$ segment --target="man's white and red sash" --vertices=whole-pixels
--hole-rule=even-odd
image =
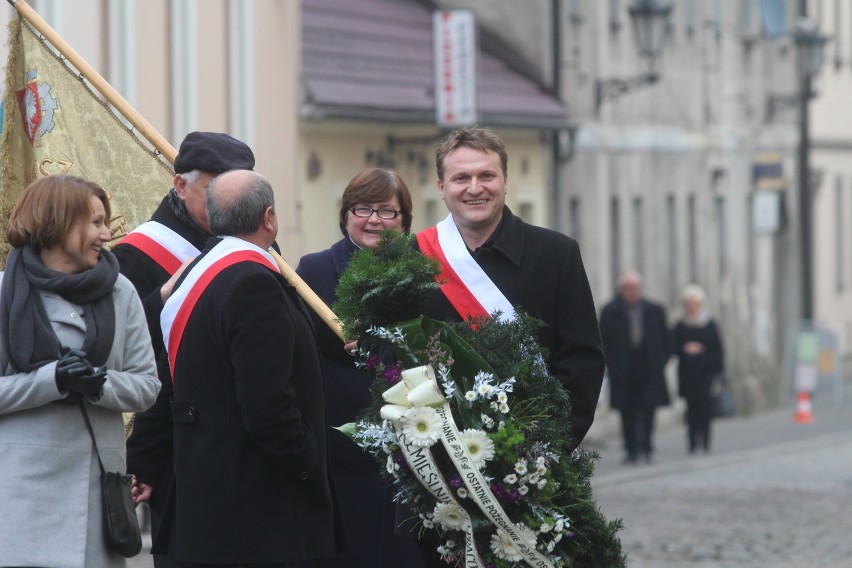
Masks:
[[[147,255],[163,268],[168,274],[173,275],[185,260],[199,255],[200,251],[182,236],[163,224],[155,221],[147,221],[137,227],[123,238],[119,244],[127,244],[135,247]]]
[[[194,265],[181,284],[172,294],[165,303],[161,315],[161,326],[171,372],[173,377],[177,354],[189,317],[202,294],[213,279],[226,268],[241,262],[255,262],[263,265],[272,270],[281,273],[272,256],[266,251],[246,241],[233,237],[225,237],[219,243]]]
[[[441,267],[441,273],[435,278],[439,281],[444,280],[441,289],[451,304],[463,319],[483,316],[487,317],[497,310],[501,313],[500,320],[509,321],[515,319],[515,312],[513,306],[470,254],[450,214],[446,219],[440,222],[434,227],[418,233],[417,240],[422,252],[438,260]]]

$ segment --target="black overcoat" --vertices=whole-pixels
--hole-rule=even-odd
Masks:
[[[637,404],[656,407],[670,404],[670,398],[665,378],[664,370],[672,352],[670,335],[664,308],[660,305],[645,299],[640,300],[642,308],[642,343],[638,358],[632,351],[629,322],[626,303],[619,296],[606,305],[601,312],[600,325],[610,382],[610,404],[612,408],[622,410],[629,404]],[[641,400],[628,400],[631,383],[637,381],[643,382]]]
[[[552,373],[566,388],[570,394],[572,406],[572,429],[574,447],[580,443],[592,425],[602,383],[605,363],[594,302],[577,242],[564,234],[527,224],[504,207],[501,224],[489,241],[472,253],[473,257],[513,306],[543,321],[545,325],[538,337],[539,343],[550,352],[549,367]],[[459,321],[463,319],[454,309],[443,293],[438,291],[426,308],[425,315],[438,320]]]
[[[379,475],[380,464],[351,440],[331,427],[328,431],[328,455],[335,488],[340,501],[349,543],[349,553],[309,564],[313,567],[331,568],[361,566],[376,568],[417,567],[421,562],[411,535],[394,535],[395,509],[391,499],[391,489],[386,486]],[[342,341],[312,312],[322,355],[328,423],[330,427],[342,425],[356,420],[361,411],[371,405],[370,375],[355,367],[355,358],[345,353]],[[347,267],[352,254],[359,249],[347,236],[326,250],[305,255],[300,261],[296,272],[329,307],[337,300],[336,287],[340,276]]]
[[[335,554],[339,529],[326,463],[326,424],[321,371],[314,330],[307,310],[292,287],[278,274],[255,262],[240,262],[224,269],[207,285],[190,315],[175,360],[173,416],[174,420],[175,470],[163,526],[155,541],[155,553],[167,550],[170,556],[182,561],[206,564],[278,563]]]
[[[171,275],[154,260],[141,250],[131,245],[119,242],[112,250],[119,264],[120,271],[132,282],[142,301],[154,350],[161,387],[156,403],[145,412],[137,414],[134,421],[133,432],[127,443],[127,471],[135,475],[138,480],[154,487],[150,502],[155,518],[155,530],[165,499],[172,471],[173,444],[171,414],[169,403],[172,395],[171,376],[165,356],[160,321],[160,316],[163,306],[160,289]],[[151,218],[180,235],[200,251],[210,236],[196,226],[190,225],[176,216],[169,205],[170,196],[166,195]]]
[[[714,321],[711,319],[699,326],[688,325],[683,321],[679,321],[674,328],[674,336],[675,354],[678,358],[678,395],[688,400],[706,400],[710,398],[712,386],[716,377],[723,371],[723,350],[719,331]],[[685,352],[684,345],[691,340],[700,343],[704,346],[704,350],[701,354],[690,355]]]

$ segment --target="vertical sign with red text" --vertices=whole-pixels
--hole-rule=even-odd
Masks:
[[[477,83],[477,52],[476,29],[474,13],[469,10],[442,10],[433,13],[436,124],[451,127],[474,125],[478,118]]]

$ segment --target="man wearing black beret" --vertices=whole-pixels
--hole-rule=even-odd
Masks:
[[[172,421],[169,401],[172,393],[172,385],[160,327],[160,313],[183,266],[200,253],[211,234],[206,211],[206,190],[212,180],[221,173],[235,169],[252,170],[255,164],[253,152],[246,144],[224,133],[191,132],[181,144],[174,165],[174,186],[163,199],[149,221],[140,225],[113,247],[121,272],[132,282],[143,302],[162,386],[158,400],[152,408],[136,416],[132,434],[127,443],[127,471],[135,475],[134,494],[137,503],[148,501],[152,519],[152,534],[156,534],[161,518],[166,495],[172,473],[173,457]],[[155,568],[181,567],[182,564],[163,556],[154,555]]]

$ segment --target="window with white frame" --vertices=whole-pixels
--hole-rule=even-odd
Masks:
[[[181,140],[191,131],[197,130],[198,116],[198,57],[197,42],[198,38],[197,21],[197,0],[173,0],[170,4],[170,22],[172,75],[171,79],[172,99],[171,111],[172,115],[172,140]]]
[[[697,282],[698,276],[698,250],[697,235],[698,231],[697,224],[697,219],[696,200],[694,195],[687,196],[687,229],[688,233],[687,237],[688,251],[688,279],[691,284]]]
[[[643,198],[638,196],[633,199],[632,205],[633,213],[633,234],[634,255],[633,267],[641,274],[645,274],[645,246],[644,235],[645,231],[644,208]]]

